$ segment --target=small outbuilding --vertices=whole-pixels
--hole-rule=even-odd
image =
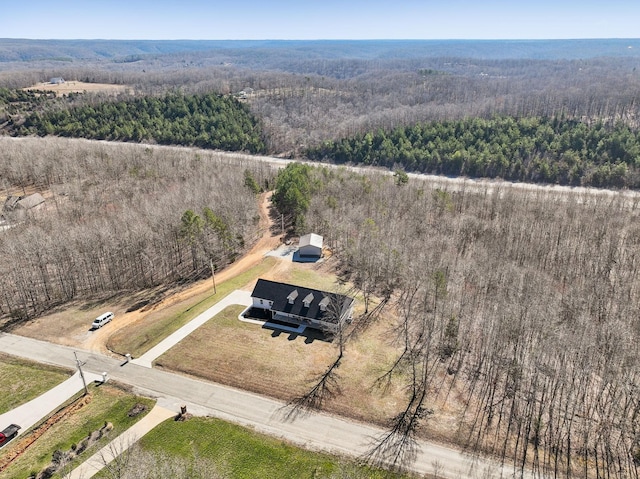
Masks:
[[[60,77],[54,77],[50,79],[50,83],[56,85],[65,83],[65,82],[64,78]]]
[[[320,235],[314,233],[310,233],[301,237],[299,241],[299,247],[298,252],[301,257],[306,258],[319,258],[322,256],[323,242],[323,237]]]
[[[39,205],[45,202],[44,197],[39,193],[35,193],[30,195],[16,196],[10,196],[5,200],[4,207],[4,211],[23,210],[28,210],[34,208]]]
[[[16,208],[21,209],[28,210],[33,208],[41,204],[45,201],[44,197],[39,193],[30,194],[32,195],[25,196],[18,200],[15,206]]]

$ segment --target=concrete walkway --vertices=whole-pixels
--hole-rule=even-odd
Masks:
[[[176,331],[138,358],[132,359],[132,363],[152,369],[153,361],[177,344],[183,339],[227,307],[233,305],[249,306],[251,303],[251,293],[247,291],[235,290],[213,306]]]
[[[89,458],[71,472],[68,479],[88,479],[92,477],[118,456],[124,452],[137,442],[140,438],[146,434],[159,424],[169,418],[176,416],[176,413],[156,404],[156,406],[143,418]]]
[[[1,415],[0,416],[0,428],[4,428],[13,422],[21,427],[19,434],[25,432],[40,422],[44,418],[57,409],[63,404],[83,389],[83,384],[78,371],[74,375],[36,398]],[[87,384],[94,381],[102,381],[102,376],[94,373],[85,372],[85,379]]]

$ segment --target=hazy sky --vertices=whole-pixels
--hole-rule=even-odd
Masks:
[[[423,39],[552,39],[575,38],[638,38],[640,34],[640,0],[354,0],[135,0],[3,0],[0,9],[0,38],[65,39]]]

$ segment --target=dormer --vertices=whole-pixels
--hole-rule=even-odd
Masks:
[[[325,311],[327,310],[327,307],[330,301],[329,297],[327,296],[326,296],[320,301],[319,306],[320,310],[324,312]]]
[[[310,293],[303,299],[303,303],[305,308],[309,308],[312,301],[313,301],[314,297],[312,293]]]
[[[289,304],[293,305],[299,293],[298,293],[297,289],[294,289],[287,297],[287,299]]]

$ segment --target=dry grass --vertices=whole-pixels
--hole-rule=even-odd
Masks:
[[[226,309],[155,361],[157,367],[182,373],[280,399],[288,402],[304,394],[337,357],[338,349],[336,344],[318,339],[308,339],[304,336],[264,328],[259,325],[243,322],[237,319],[244,307],[237,306]],[[398,346],[394,341],[395,317],[387,316],[372,324],[367,330],[347,342],[343,359],[337,371],[337,388],[334,395],[322,406],[326,411],[368,422],[384,425],[404,406],[406,391],[399,375],[385,387],[375,387],[376,381],[397,358]],[[447,389],[449,378],[441,377],[443,386],[438,394],[434,393],[429,405],[436,412],[423,431],[428,437],[445,442],[456,442],[460,410],[463,406],[458,388]],[[330,290],[341,290],[330,262],[315,264],[300,264],[280,262],[262,277]]]
[[[108,310],[114,312],[116,320],[125,312],[128,303],[126,298],[114,299],[90,303],[77,302],[65,306],[63,310],[58,310],[17,326],[12,332],[24,336],[70,346],[79,345],[94,333],[90,330],[92,321],[99,315]]]
[[[314,382],[336,359],[338,352],[337,345],[317,338],[270,330],[254,324],[239,321],[238,317],[243,307],[229,307],[156,360],[156,366],[267,395],[288,401],[305,393]],[[396,348],[388,342],[388,325],[380,323],[347,345],[346,354],[338,370],[339,381],[335,396],[326,404],[327,410],[360,419],[381,423],[397,410],[403,392],[393,385],[386,391],[372,389],[373,382],[395,358]],[[274,269],[268,276],[274,279],[331,290],[339,289],[335,276],[327,270],[330,265],[290,264],[285,270]]]
[[[233,290],[246,288],[258,277],[272,269],[275,263],[273,257],[268,259],[229,280],[217,285],[217,293],[214,294],[211,280],[206,281],[207,286],[200,292],[196,294],[186,291],[182,294],[175,294],[171,295],[173,303],[160,308],[155,307],[143,312],[138,320],[128,322],[108,339],[107,344],[110,350],[124,354],[128,352],[134,357],[138,357],[169,335],[228,295]]]
[[[126,321],[127,310],[139,300],[140,294],[125,294],[91,302],[83,302],[79,301],[64,305],[64,307],[24,323],[16,325],[11,332],[15,334],[60,344],[88,349],[86,346],[95,336],[99,336],[121,327]],[[114,311],[115,317],[113,321],[99,330],[91,330],[91,323],[98,316],[107,311]]]
[[[94,93],[98,92],[114,94],[133,90],[130,87],[125,85],[104,84],[98,83],[91,83],[76,81],[65,81],[64,83],[56,84],[52,84],[48,82],[42,82],[24,89],[27,90],[43,90],[55,92],[57,96],[62,96],[71,93],[81,93],[90,92]]]
[[[227,309],[190,335],[156,361],[156,366],[289,401],[305,393],[337,357],[338,351],[335,344],[317,339],[312,340],[285,332],[277,332],[237,320],[241,306]],[[170,295],[175,302],[145,311],[136,321],[127,321],[122,318],[127,308],[136,302],[136,296],[97,305],[80,305],[42,318],[20,328],[20,334],[72,344],[88,334],[90,320],[105,309],[105,304],[117,313],[113,323],[114,333],[108,338],[112,350],[131,350],[132,344],[141,345],[138,355],[171,331],[161,326],[162,335],[155,330],[161,325],[182,324],[236,288],[251,289],[258,277],[327,290],[345,292],[335,274],[336,260],[332,258],[317,264],[305,264],[266,258],[257,265],[218,285],[218,296],[212,299],[210,288],[204,288],[198,294]],[[406,392],[397,377],[385,388],[374,387],[375,382],[397,358],[398,346],[393,343],[395,318],[390,315],[374,323],[366,331],[347,343],[344,358],[338,370],[338,388],[324,406],[327,411],[368,422],[383,424],[396,414],[403,405]],[[434,416],[425,432],[431,437],[452,443],[458,426],[454,418],[461,407],[455,388],[448,396],[433,397]],[[361,302],[356,309],[356,316],[363,306]],[[110,332],[101,330],[99,334]]]
[[[238,316],[244,308],[240,306],[233,306],[226,309],[156,361],[157,366],[175,370],[245,389],[250,385],[251,389],[282,398],[288,398],[303,392],[306,376],[321,373],[333,355],[333,345],[317,340],[310,343],[305,342],[305,337],[276,332],[262,328],[258,325],[238,321]]]

